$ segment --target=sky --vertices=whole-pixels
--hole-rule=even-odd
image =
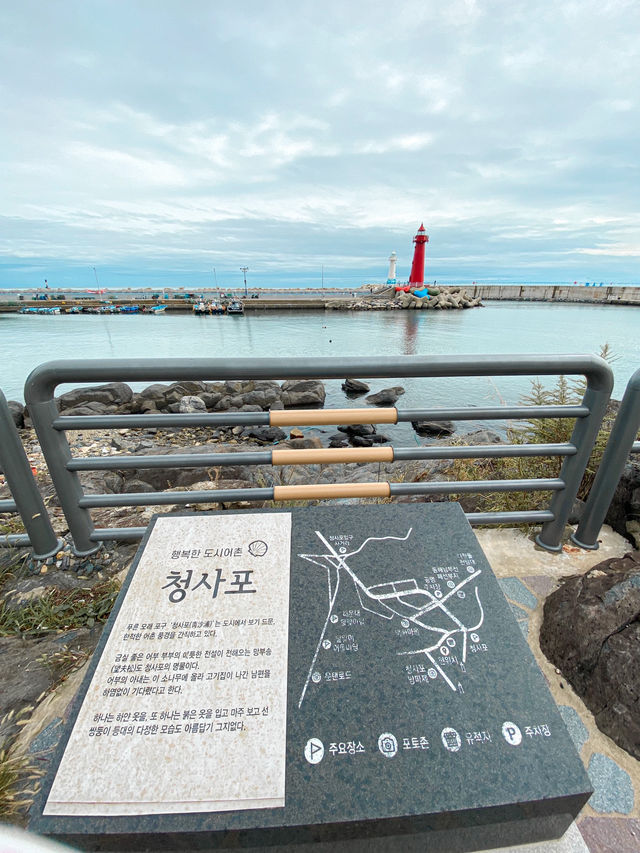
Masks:
[[[423,221],[429,235],[425,279],[447,282],[570,281],[640,284],[640,3],[636,0],[420,0],[416,2],[206,0],[8,0],[0,5],[0,287],[51,287],[238,286],[245,266],[250,285],[358,285],[387,279],[389,253],[398,252],[398,278],[408,278],[414,233]]]

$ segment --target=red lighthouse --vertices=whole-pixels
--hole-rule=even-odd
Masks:
[[[424,224],[422,224],[413,240],[415,247],[410,276],[409,281],[409,285],[420,285],[424,284],[425,259],[425,244],[429,242],[429,238],[425,231]]]

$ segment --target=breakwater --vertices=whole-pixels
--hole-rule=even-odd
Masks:
[[[602,305],[610,304],[623,305],[640,305],[640,287],[602,286],[543,285],[480,285],[471,286],[467,288],[474,298],[478,297],[483,300],[554,302],[564,303],[569,302]]]
[[[167,312],[191,312],[196,300],[219,298],[220,289],[205,288],[193,293],[187,292],[182,288],[154,292],[150,290],[106,290],[98,295],[87,291],[66,289],[0,290],[0,313],[15,313],[26,307],[58,307],[63,311],[75,306],[95,308],[107,302],[113,304],[135,304],[148,307],[163,305]],[[394,288],[382,285],[367,285],[355,289],[333,288],[288,289],[284,288],[252,288],[247,297],[242,289],[229,290],[226,295],[242,300],[246,311],[286,310],[290,309],[323,310],[327,308],[352,310],[355,301],[366,307],[366,303],[377,303],[394,300],[397,296]],[[485,301],[538,302],[555,303],[577,303],[597,305],[640,305],[640,287],[630,286],[530,285],[495,285],[474,284],[462,286],[469,298]],[[445,290],[455,289],[457,285],[444,285]]]

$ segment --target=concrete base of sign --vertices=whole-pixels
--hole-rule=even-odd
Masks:
[[[169,516],[154,518],[115,607],[81,691],[71,730],[61,743],[56,775],[44,785],[30,829],[90,850],[194,850],[322,843],[335,850],[357,850],[398,837],[403,850],[420,835],[426,850],[469,851],[561,838],[591,794],[590,783],[534,658],[460,507],[454,504],[321,506],[278,511]]]

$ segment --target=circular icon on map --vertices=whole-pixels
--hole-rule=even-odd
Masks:
[[[385,757],[390,758],[394,757],[397,753],[398,749],[397,741],[394,735],[390,733],[382,733],[378,739],[378,746],[379,750]]]
[[[316,738],[311,738],[306,743],[304,751],[304,755],[307,761],[311,764],[317,764],[323,759],[325,750],[324,751],[324,746],[322,741]]]
[[[471,574],[474,572],[474,567],[472,566],[467,566],[467,572]]]
[[[408,628],[410,625],[409,621],[405,619],[401,620],[401,626],[404,628]]]
[[[463,599],[467,596],[466,595],[464,591],[460,590],[457,593],[458,598]]]
[[[330,622],[334,624],[338,622],[338,616],[334,614],[330,616]]]
[[[502,724],[502,734],[507,743],[512,746],[517,746],[521,744],[522,740],[522,734],[520,729],[514,722],[507,721]]]
[[[325,639],[324,641],[323,639],[322,645],[323,649],[327,650],[331,648],[331,642],[329,639]]]
[[[450,727],[445,727],[441,733],[441,739],[444,746],[449,752],[456,752],[460,750],[462,743],[459,733],[454,729]]]
[[[439,589],[435,591],[434,594],[436,598],[442,598],[443,594],[441,590],[440,591]]]
[[[470,636],[471,641],[475,643],[479,642],[479,635],[476,633],[471,633]]]
[[[339,553],[346,553],[347,550],[346,547],[340,547],[339,549]]]
[[[430,679],[434,679],[437,678],[437,673],[436,669],[432,668],[429,668],[427,672],[428,675]]]
[[[262,540],[253,540],[248,546],[248,550],[251,555],[255,557],[264,557],[268,550],[268,544]]]
[[[452,648],[455,647],[456,643],[455,639],[452,637],[448,637],[446,643],[447,641],[447,645]]]
[[[455,582],[451,580],[447,581],[447,587],[451,589],[453,589],[455,586]]]
[[[322,678],[321,673],[316,671],[312,674],[312,682],[316,684],[320,682]]]
[[[440,648],[440,653],[444,656],[448,656],[449,654],[449,648],[445,645]]]

